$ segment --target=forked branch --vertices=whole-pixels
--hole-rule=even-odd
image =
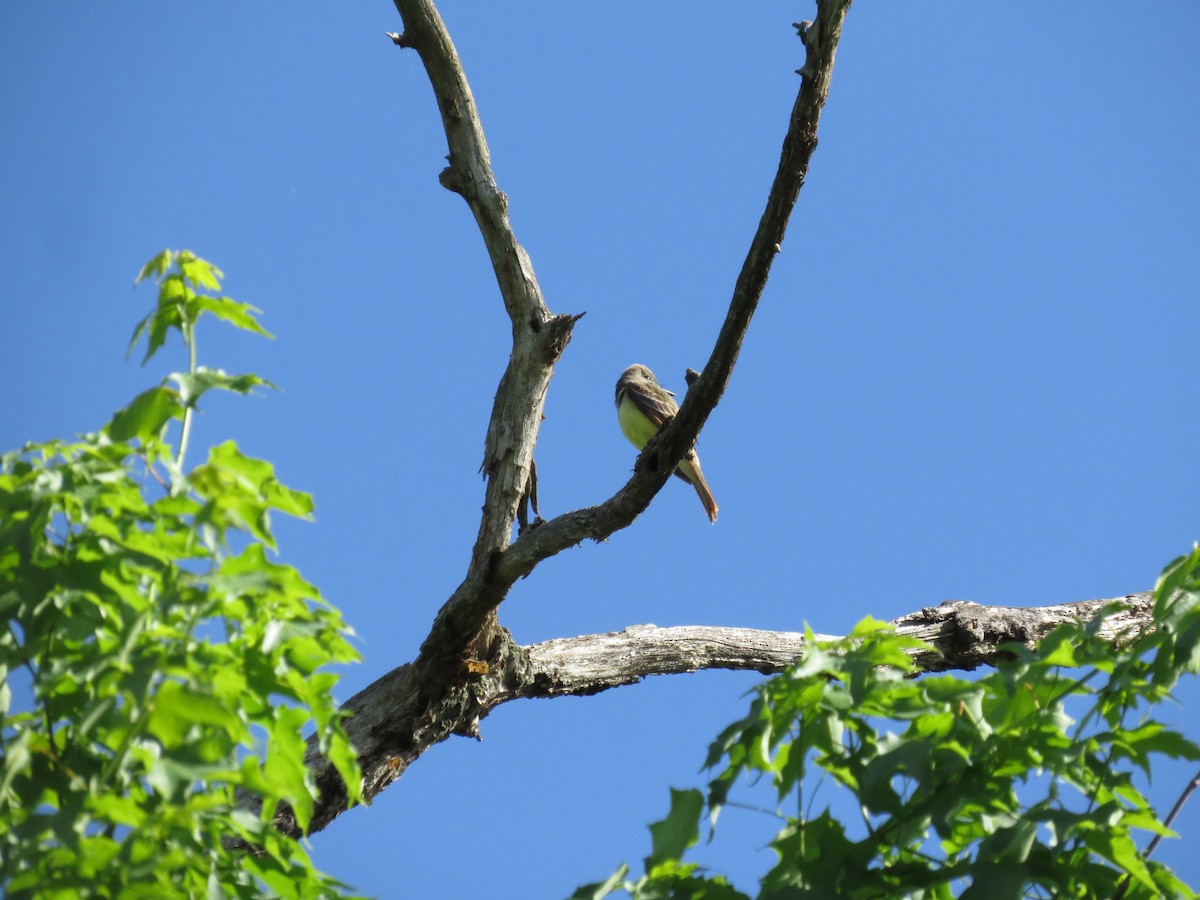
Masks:
[[[816,21],[797,26],[806,50],[800,89],[789,120],[778,169],[721,330],[703,373],[691,388],[678,416],[645,448],[631,480],[608,501],[529,528],[510,546],[512,530],[521,502],[532,486],[533,454],[550,377],[579,316],[552,315],[543,298],[530,261],[511,228],[506,197],[497,185],[479,115],[455,48],[431,0],[393,0],[404,24],[404,33],[390,35],[396,44],[418,52],[433,88],[447,138],[449,163],[439,181],[467,201],[484,239],[512,327],[512,352],[497,391],[486,438],[483,465],[487,486],[481,522],[465,578],[441,608],[417,658],[386,676],[349,701],[350,730],[365,773],[364,794],[370,799],[397,778],[422,752],[452,734],[476,735],[478,720],[501,701],[570,691],[566,668],[554,669],[546,652],[516,645],[495,617],[510,587],[544,559],[587,538],[601,539],[628,525],[648,506],[723,394],[780,245],[815,147],[819,115],[828,94],[837,45],[850,0],[819,0]],[[320,830],[344,808],[344,791],[314,748],[310,756],[322,794],[311,830]],[[700,666],[700,658],[690,651],[681,658],[690,669]],[[787,652],[761,671],[782,665],[796,647],[789,645]],[[582,691],[603,690],[603,673]],[[635,679],[659,670],[644,667],[629,674]],[[567,651],[591,640],[577,637],[566,644]],[[741,633],[748,647],[757,641]]]
[[[521,500],[532,484],[533,454],[550,376],[579,316],[554,316],[545,304],[530,261],[511,229],[505,195],[498,189],[480,119],[458,55],[431,0],[394,0],[406,30],[391,36],[397,45],[417,50],[430,80],[447,136],[449,165],[439,180],[467,201],[483,236],[511,322],[513,344],[508,367],[500,380],[487,433],[483,465],[487,486],[482,518],[466,576],[441,609],[414,665],[425,680],[421,696],[435,706],[443,700],[446,686],[457,682],[466,667],[497,662],[506,639],[494,615],[513,583],[531,572],[538,562],[586,538],[601,539],[630,524],[658,492],[723,394],[785,231],[816,144],[818,118],[828,93],[836,51],[849,0],[819,0],[817,20],[798,27],[806,52],[801,84],[789,121],[777,173],[709,362],[690,391],[678,416],[644,451],[632,478],[613,498],[595,507],[570,512],[525,530],[515,543],[509,544]]]

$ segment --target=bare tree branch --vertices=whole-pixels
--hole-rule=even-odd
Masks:
[[[497,185],[478,112],[455,48],[431,0],[393,0],[406,30],[391,36],[395,43],[418,52],[433,88],[447,138],[449,164],[438,180],[467,201],[485,242],[512,327],[512,352],[496,394],[486,437],[482,469],[487,479],[482,519],[465,578],[441,608],[416,660],[391,672],[348,702],[350,732],[364,771],[364,794],[369,800],[391,783],[423,752],[453,733],[477,736],[477,723],[489,710],[509,699],[566,692],[569,669],[550,667],[547,647],[526,649],[515,644],[495,616],[512,583],[531,572],[538,562],[588,537],[600,539],[630,524],[647,506],[691,445],[724,391],[781,242],[815,147],[818,118],[827,97],[837,44],[850,0],[818,0],[818,20],[797,27],[807,49],[801,84],[785,136],[779,167],[713,352],[678,414],[642,452],[631,480],[609,501],[529,528],[510,546],[512,528],[523,498],[532,492],[533,453],[550,377],[579,317],[550,314],[529,261],[508,220],[507,199]],[[739,663],[731,657],[699,654],[695,644],[644,642],[632,679],[671,670],[671,660],[696,668],[722,659],[730,667],[747,667],[753,652]],[[322,796],[310,830],[319,831],[345,808],[345,791],[336,774],[312,746],[309,756]],[[575,693],[607,688],[603,672]],[[751,647],[757,640],[745,632],[722,640]],[[777,669],[800,650],[794,646],[769,664]],[[295,823],[285,811],[279,819],[282,830],[295,834]],[[586,638],[560,649],[571,660]]]
[[[602,539],[627,526],[645,509],[696,437],[727,385],[743,339],[764,288],[816,146],[819,115],[828,96],[837,45],[850,0],[821,0],[816,21],[797,26],[807,51],[801,86],[790,118],[777,173],[737,283],[729,310],[708,364],[686,398],[679,414],[642,453],[633,477],[612,499],[598,506],[567,513],[524,533],[511,548],[508,543],[518,504],[529,483],[534,444],[552,368],[566,344],[576,317],[552,317],[542,298],[528,255],[516,240],[507,217],[507,202],[490,169],[490,155],[471,93],[450,37],[430,0],[394,0],[405,24],[405,33],[391,36],[398,45],[418,51],[435,92],[450,150],[450,165],[439,177],[444,186],[461,194],[470,206],[485,240],[513,327],[513,353],[497,394],[488,432],[483,469],[489,478],[484,514],[467,577],[443,607],[422,651],[421,664],[446,657],[463,638],[488,644],[483,628],[515,580],[529,574],[538,562],[588,538]],[[536,340],[548,322],[561,332],[548,342]]]
[[[493,709],[509,700],[589,695],[638,682],[648,676],[688,673],[706,669],[733,669],[770,673],[780,671],[801,658],[806,644],[803,633],[709,626],[660,627],[640,624],[618,632],[552,640],[524,647],[505,640],[497,665],[484,668],[464,678],[464,690],[454,693],[459,705],[434,716],[420,699],[420,682],[412,665],[401,666],[362,691],[344,706],[353,716],[346,725],[364,770],[364,794],[369,801],[401,775],[424,752],[454,733],[478,737],[478,723]],[[969,670],[994,662],[1007,642],[1033,646],[1057,626],[1067,621],[1088,621],[1106,613],[1098,634],[1110,641],[1133,640],[1150,626],[1154,603],[1151,591],[1111,598],[1039,607],[989,607],[966,601],[950,601],[910,613],[893,621],[899,632],[928,642],[931,648],[914,652],[914,660],[921,671]],[[311,743],[308,762],[323,789],[310,831],[319,831],[345,809],[344,793],[334,772]],[[283,818],[281,828],[295,834],[295,824]],[[829,635],[816,635],[818,640],[834,639]]]
[[[490,165],[490,153],[470,88],[444,23],[430,0],[394,0],[406,28],[403,34],[391,36],[398,45],[416,50],[425,66],[441,115],[449,149],[449,165],[438,178],[445,187],[461,195],[471,209],[485,243],[512,326],[512,349],[507,369],[499,383],[487,432],[482,466],[487,482],[481,521],[466,578],[445,603],[423,645],[417,665],[436,679],[450,678],[464,655],[485,655],[495,633],[494,613],[508,587],[495,581],[493,573],[497,559],[509,543],[521,499],[530,485],[533,455],[552,369],[569,341],[577,316],[552,315],[545,303],[530,260],[509,223],[507,198],[499,188]]]
[[[519,652],[496,618],[496,610],[515,581],[531,572],[538,562],[587,537],[602,538],[627,525],[647,506],[694,439],[723,391],[783,236],[816,143],[817,120],[828,93],[836,45],[850,0],[819,0],[817,23],[799,28],[807,51],[802,81],[783,146],[779,169],[710,362],[687,397],[679,416],[641,455],[632,480],[606,503],[530,527],[510,546],[512,528],[523,498],[532,491],[533,455],[549,380],[578,316],[552,316],[541,294],[529,258],[515,237],[507,213],[507,199],[497,186],[482,125],[456,50],[431,0],[393,0],[406,30],[390,36],[397,45],[417,51],[427,72],[438,105],[449,148],[449,164],[439,181],[468,202],[485,242],[512,325],[512,353],[496,394],[486,438],[483,468],[487,483],[482,519],[465,578],[441,608],[417,657],[403,675],[405,714],[390,721],[407,723],[393,739],[396,746],[423,746],[427,738],[414,733],[422,721],[434,723],[428,737],[435,742],[452,732],[472,734],[477,717],[470,710],[490,695],[471,680],[478,674],[512,670]],[[388,771],[395,776],[404,767],[396,762]]]
[[[519,697],[546,697],[591,694],[614,687],[635,683],[650,675],[680,674],[706,669],[732,669],[776,673],[800,660],[806,643],[803,633],[706,626],[660,627],[642,624],[618,632],[549,641],[524,648],[529,657],[532,682],[516,691]],[[1144,592],[1110,600],[1096,600],[1045,607],[987,607],[967,601],[951,601],[903,616],[893,622],[899,633],[925,641],[932,646],[912,654],[921,671],[969,670],[994,662],[1003,644],[1016,642],[1031,647],[1058,625],[1068,621],[1089,621],[1106,609],[1110,610],[1099,632],[1107,640],[1138,633],[1147,627],[1153,610],[1152,593]],[[817,634],[817,641],[835,640],[836,636]]]
[[[765,673],[779,672],[799,659],[805,646],[804,634],[717,626],[675,626],[635,625],[618,632],[552,640],[527,647],[533,681],[518,693],[523,697],[551,697],[569,695],[589,695],[611,688],[636,683],[647,676],[689,673],[704,669],[750,670]]]

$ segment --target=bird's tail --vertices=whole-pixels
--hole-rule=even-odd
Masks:
[[[679,463],[676,473],[692,484],[702,503],[710,523],[716,523],[718,512],[718,505],[704,478],[699,462],[698,456],[693,452]]]

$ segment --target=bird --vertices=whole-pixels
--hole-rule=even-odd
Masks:
[[[679,408],[672,393],[661,386],[649,368],[635,363],[624,370],[616,383],[615,400],[619,424],[624,435],[639,450],[643,449],[652,437],[677,414]],[[703,505],[710,523],[716,523],[718,506],[702,473],[698,456],[693,447],[681,460],[673,473],[693,486]]]

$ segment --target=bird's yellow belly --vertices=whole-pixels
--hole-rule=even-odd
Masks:
[[[644,448],[646,444],[656,433],[658,429],[637,407],[626,395],[618,406],[618,419],[622,431],[629,441],[640,450]]]

